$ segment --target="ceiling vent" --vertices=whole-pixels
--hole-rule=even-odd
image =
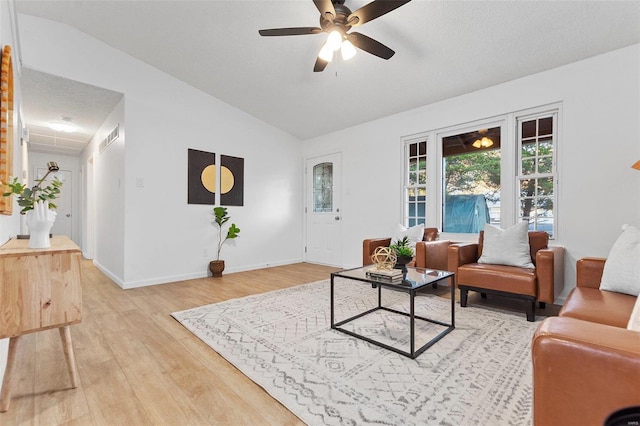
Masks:
[[[107,136],[100,144],[99,147],[99,153],[101,153],[114,141],[118,139],[119,135],[119,123]]]

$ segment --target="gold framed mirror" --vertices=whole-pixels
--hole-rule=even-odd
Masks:
[[[0,73],[0,182],[8,182],[12,172],[13,167],[13,99],[13,86],[13,72],[10,46],[3,46]],[[13,197],[0,197],[0,214],[11,215],[13,208]]]

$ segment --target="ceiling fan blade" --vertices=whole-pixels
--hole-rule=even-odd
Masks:
[[[328,64],[328,62],[318,57],[315,63],[314,67],[313,72],[321,72],[325,69]]]
[[[347,19],[348,24],[351,26],[358,26],[377,18],[398,8],[412,0],[375,0],[352,13]]]
[[[384,59],[390,59],[396,52],[381,43],[367,36],[357,32],[353,32],[346,35],[347,39],[355,46],[369,53]]]
[[[317,34],[322,32],[322,29],[317,27],[295,27],[293,28],[286,28],[268,29],[264,29],[258,31],[261,36],[283,36],[302,35]]]
[[[328,20],[332,23],[335,18],[336,14],[335,9],[331,0],[312,0],[323,18]]]

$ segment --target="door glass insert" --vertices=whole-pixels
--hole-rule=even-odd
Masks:
[[[329,212],[333,212],[333,163],[326,162],[315,165],[313,169],[313,211],[316,213]]]

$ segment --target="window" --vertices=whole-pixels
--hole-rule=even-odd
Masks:
[[[333,163],[328,162],[315,165],[313,169],[313,211],[317,213],[320,212],[333,212]]]
[[[442,226],[443,232],[462,233],[477,233],[484,228],[485,223],[491,222],[497,225],[500,223],[501,163],[501,127],[492,127],[454,135],[442,138],[443,201]]]
[[[421,223],[427,226],[438,227],[445,233],[476,234],[488,223],[505,228],[525,219],[529,224],[529,229],[547,231],[552,239],[557,237],[557,175],[558,123],[561,112],[561,103],[531,109],[414,135],[404,141],[405,158],[404,193],[404,218],[406,227]]]
[[[427,140],[423,140],[415,142],[409,142],[405,144],[405,156],[406,160],[405,167],[405,223],[410,227],[422,223],[426,223],[427,166]]]
[[[554,212],[555,200],[555,163],[554,158],[556,139],[555,135],[556,123],[556,114],[517,119],[518,127],[519,155],[518,187],[519,219],[528,221],[530,230],[539,230],[546,231],[553,238],[555,229],[555,216]]]

